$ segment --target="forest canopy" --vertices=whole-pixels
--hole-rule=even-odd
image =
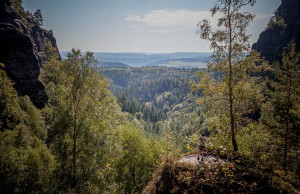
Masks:
[[[278,193],[297,193],[300,183],[300,54],[294,41],[289,42],[283,49],[281,59],[273,63],[267,61],[251,48],[247,28],[256,16],[242,8],[254,6],[256,0],[217,0],[211,10],[212,16],[219,17],[217,28],[211,26],[207,19],[198,23],[198,34],[201,38],[210,42],[213,53],[206,68],[196,69],[191,68],[149,67],[134,68],[123,65],[119,68],[99,67],[93,52],[74,49],[67,53],[65,59],[61,60],[50,39],[43,39],[44,58],[39,77],[49,98],[45,107],[39,109],[35,107],[29,97],[19,95],[15,86],[19,80],[14,81],[6,71],[5,64],[0,63],[0,193],[141,193],[151,190],[155,192],[167,188],[170,193],[188,193],[188,189],[196,188],[197,192],[205,186],[209,186],[210,191],[224,193],[258,193],[268,189]],[[42,10],[38,9],[34,14],[24,11],[21,0],[9,0],[17,13],[23,17],[30,27],[30,31],[34,27],[41,28],[43,24]],[[286,26],[276,11],[274,16],[271,20],[269,26]],[[181,164],[177,161],[183,158],[197,158],[196,163],[188,162]],[[203,162],[204,157],[208,158],[213,164]],[[205,139],[200,146],[199,134]]]

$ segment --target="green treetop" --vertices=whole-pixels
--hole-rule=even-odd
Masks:
[[[42,79],[46,85],[46,89],[49,95],[50,101],[47,119],[49,127],[48,136],[48,141],[53,150],[58,162],[58,167],[56,171],[57,181],[57,190],[64,191],[72,191],[82,193],[99,192],[103,189],[101,181],[103,181],[103,168],[106,164],[108,151],[111,145],[107,145],[106,136],[114,121],[114,116],[116,112],[116,103],[108,88],[108,83],[100,73],[94,67],[96,62],[91,52],[87,52],[83,54],[78,50],[73,49],[67,56],[66,61],[57,61],[53,60],[47,63],[43,66]]]
[[[211,10],[213,16],[221,16],[218,20],[218,29],[213,30],[208,20],[204,20],[198,24],[200,37],[211,42],[210,48],[213,50],[212,62],[208,64],[208,68],[206,73],[198,73],[201,79],[201,81],[193,86],[195,90],[203,90],[203,97],[198,102],[203,104],[206,108],[207,112],[207,124],[209,129],[217,130],[219,135],[223,135],[223,140],[229,133],[233,151],[237,152],[239,149],[236,134],[250,122],[245,115],[250,111],[255,111],[258,102],[260,102],[262,97],[260,94],[259,78],[253,77],[254,73],[261,70],[255,63],[260,60],[258,55],[252,51],[249,57],[245,58],[246,54],[250,51],[249,37],[246,33],[246,28],[255,17],[252,13],[241,11],[243,7],[249,5],[254,6],[255,0],[218,0]]]
[[[274,80],[270,80],[270,102],[269,107],[267,106],[269,110],[266,115],[263,116],[264,120],[267,124],[272,130],[274,136],[279,142],[280,151],[279,152],[283,157],[283,166],[286,171],[287,168],[289,155],[291,156],[292,150],[299,150],[299,134],[300,112],[299,106],[300,102],[300,53],[296,49],[296,44],[292,42],[283,50],[282,58],[282,62],[278,62],[274,63],[272,71],[274,75]]]

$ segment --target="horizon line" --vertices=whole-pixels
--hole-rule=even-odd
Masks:
[[[214,53],[211,51],[200,52],[194,51],[182,51],[166,52],[130,52],[132,51],[124,52],[119,52],[103,51],[94,51],[84,50],[86,51],[81,50],[81,52],[85,52],[102,53],[109,53],[116,54],[118,53],[125,54],[129,53],[127,54],[165,54],[182,53]],[[64,51],[59,51],[60,53],[63,52],[70,52],[70,50],[62,50]]]

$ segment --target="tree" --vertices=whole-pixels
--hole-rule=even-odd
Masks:
[[[45,53],[46,61],[50,61],[53,57],[53,59],[57,59],[59,58],[57,49],[54,47],[53,47],[51,42],[46,38],[44,39]]]
[[[33,19],[34,23],[40,27],[43,26],[43,19],[42,14],[40,9],[38,9],[33,15]]]
[[[12,5],[16,10],[18,14],[24,18],[28,17],[27,16],[26,12],[25,12],[23,7],[22,5],[23,1],[21,0],[10,0],[10,1]]]
[[[208,65],[207,73],[200,75],[201,79],[198,89],[203,89],[204,94],[207,98],[209,95],[216,105],[220,105],[219,110],[214,109],[210,111],[214,118],[217,119],[216,115],[218,114],[222,116],[222,126],[218,127],[227,129],[227,124],[229,124],[231,141],[234,152],[238,152],[238,144],[236,138],[237,129],[243,125],[241,112],[249,109],[247,102],[252,102],[245,89],[248,89],[252,91],[254,97],[255,92],[253,86],[255,86],[257,80],[251,79],[250,72],[252,74],[251,67],[255,67],[255,61],[253,59],[258,59],[256,54],[252,59],[247,59],[249,61],[243,61],[243,59],[250,49],[249,39],[249,35],[246,34],[246,29],[250,22],[254,19],[254,15],[248,12],[242,12],[241,8],[247,5],[253,6],[256,1],[254,0],[218,0],[211,10],[213,17],[218,13],[221,15],[218,21],[218,25],[219,29],[213,31],[208,20],[204,20],[198,23],[200,37],[211,42],[210,48],[214,51],[212,58],[213,62]],[[221,73],[221,77],[215,79],[210,73]],[[245,96],[248,100],[246,101],[242,100]],[[242,102],[244,106],[240,104]]]
[[[28,96],[23,97],[19,97],[10,80],[0,64],[1,68],[0,69],[0,175],[1,179],[0,188],[1,193],[51,193],[51,184],[52,174],[55,164],[53,156],[45,143],[46,133],[44,122],[39,111],[31,102]]]
[[[149,182],[154,171],[160,162],[163,154],[163,146],[162,141],[156,138],[151,137],[147,137],[144,131],[131,124],[126,124],[116,131],[117,142],[121,149],[119,152],[119,155],[116,160],[115,167],[117,173],[116,180],[120,188],[118,193],[141,193],[146,184]]]
[[[273,68],[274,80],[270,80],[270,85],[271,89],[270,98],[271,107],[265,119],[264,119],[272,130],[273,134],[276,139],[282,140],[282,144],[278,145],[282,148],[283,146],[283,167],[285,171],[287,168],[287,164],[288,156],[294,143],[297,150],[298,148],[300,113],[299,107],[300,101],[300,87],[299,83],[300,77],[300,53],[296,49],[296,44],[292,41],[283,51],[282,58],[282,62],[277,62],[273,64]]]
[[[108,88],[108,83],[101,74],[100,75],[94,67],[96,61],[91,52],[87,52],[83,55],[79,50],[72,49],[67,55],[66,61],[51,61],[44,65],[42,75],[50,100],[50,105],[47,118],[49,126],[48,141],[58,161],[58,167],[55,172],[57,179],[57,190],[64,192],[90,193],[91,192],[99,193],[104,187],[105,167],[109,160],[109,155],[112,145],[108,144],[107,137],[114,121],[114,116],[117,111],[116,103]]]

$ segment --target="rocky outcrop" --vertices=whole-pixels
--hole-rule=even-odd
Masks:
[[[278,19],[272,18],[275,22],[270,22],[270,25],[266,29],[266,30],[261,33],[257,42],[253,45],[253,49],[257,50],[267,60],[271,62],[281,59],[282,50],[290,41],[295,41],[298,46],[298,51],[300,47],[300,0],[283,0],[277,11],[276,18]]]
[[[53,35],[52,32],[41,28],[39,26],[35,26],[31,28],[32,32],[32,35],[36,53],[37,53],[39,60],[40,67],[46,60],[45,51],[45,46],[44,41],[47,39],[51,44],[53,48],[55,48],[56,51],[58,56],[58,60],[60,60],[61,59],[57,45],[56,40]]]
[[[42,29],[38,26],[30,28],[28,21],[20,16],[12,6],[9,0],[0,0],[0,63],[4,63],[6,71],[11,80],[15,83],[15,87],[20,95],[28,95],[33,103],[39,108],[44,107],[48,100],[47,94],[43,85],[39,80],[40,68],[45,61],[45,54],[44,41],[46,37],[49,40],[53,46],[58,51],[55,39],[49,31]]]
[[[208,156],[204,157],[204,161],[197,161],[196,155],[189,155],[191,156],[186,156],[178,161],[167,160],[163,162],[154,174],[152,179],[144,189],[142,194],[155,194],[178,193],[187,193],[191,194],[198,193],[213,194],[236,193],[267,194],[266,193],[278,194],[283,193],[300,193],[296,189],[298,188],[298,184],[294,186],[283,177],[269,168],[263,167],[257,162],[241,155],[234,159],[229,157],[228,159],[223,157],[223,160],[217,156]]]

